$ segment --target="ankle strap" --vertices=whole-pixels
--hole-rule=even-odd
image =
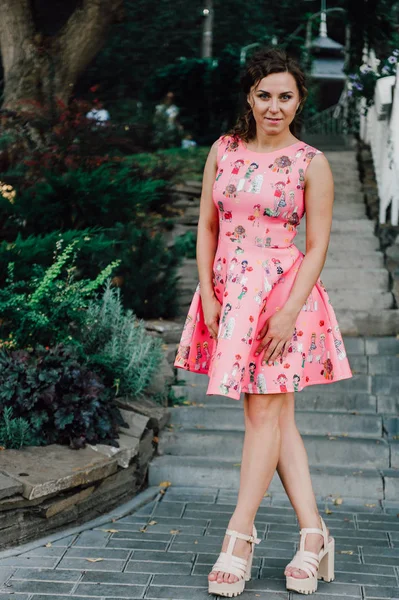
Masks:
[[[328,540],[327,529],[323,519],[320,516],[320,519],[322,527],[321,529],[317,528],[304,528],[300,530],[301,538],[301,548],[303,544],[303,550],[306,537],[306,534],[311,533],[319,534],[319,535],[323,536],[324,543],[324,547],[326,548],[328,544]],[[302,534],[304,534],[303,536],[302,538]]]
[[[259,544],[262,540],[252,535],[249,535],[243,534],[234,530],[228,529],[227,528],[226,532],[228,535],[251,542],[252,543]]]

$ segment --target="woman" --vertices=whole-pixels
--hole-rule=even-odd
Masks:
[[[244,392],[245,431],[237,506],[230,520],[220,555],[209,576],[209,592],[230,597],[240,594],[250,576],[254,545],[259,542],[254,524],[255,515],[276,469],[297,515],[301,530],[300,550],[285,570],[287,589],[307,594],[316,591],[318,577],[329,581],[334,578],[334,542],[318,512],[310,476],[306,451],[294,419],[294,393],[309,385],[332,382],[352,376],[334,312],[319,277],[326,258],[332,218],[333,182],[330,167],[323,153],[298,140],[290,130],[297,113],[302,109],[307,93],[302,72],[296,62],[280,50],[274,48],[254,54],[241,81],[246,100],[246,112],[231,132],[214,143],[205,164],[198,230],[197,257],[200,282],[195,293],[183,331],[175,366],[209,374],[208,394],[219,394],[238,400]],[[307,216],[306,257],[293,244],[296,228],[306,209]],[[207,364],[199,363],[205,343],[212,356]],[[253,227],[255,204],[261,205],[260,226]]]

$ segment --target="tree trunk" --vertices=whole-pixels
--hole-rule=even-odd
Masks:
[[[66,103],[71,95],[78,78],[100,49],[104,41],[107,29],[122,8],[123,0],[83,0],[81,8],[76,9],[60,32],[53,37],[45,38],[35,30],[30,0],[0,0],[0,44],[4,73],[4,89],[3,108],[14,110],[32,110],[32,104],[44,106],[55,99]]]

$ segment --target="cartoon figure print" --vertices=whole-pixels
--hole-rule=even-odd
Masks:
[[[282,393],[286,393],[287,392],[287,388],[286,384],[288,380],[287,376],[284,374],[280,374],[274,382],[279,385],[281,394]]]
[[[323,364],[323,370],[321,371],[321,375],[323,375],[325,379],[330,381],[334,379],[333,364],[330,358],[329,352],[327,352],[327,357]]]
[[[346,357],[346,353],[341,347],[343,343],[341,339],[340,339],[329,329],[328,331],[332,333],[334,342],[334,345],[336,349],[337,356],[339,360],[344,360]],[[339,333],[339,327],[337,324],[335,327],[335,331],[338,336]]]
[[[237,299],[237,303],[236,308],[239,309],[240,309],[241,305],[241,301],[247,293],[248,292],[248,288],[247,287],[243,285],[240,293]]]
[[[231,339],[234,331],[235,325],[235,319],[234,317],[230,317],[227,322],[223,330],[221,337],[223,339]]]
[[[234,275],[235,269],[238,264],[238,259],[235,257],[233,257],[230,262],[229,264],[228,271],[227,280],[230,281],[231,281]]]
[[[270,267],[270,263],[269,259],[265,259],[267,260],[262,261],[262,266],[264,270],[263,287],[264,291],[267,293],[271,291],[273,286],[272,285],[269,281],[268,276],[272,275],[271,274]]]
[[[216,189],[218,181],[223,174],[224,171],[223,168],[220,168],[216,176],[215,181],[213,187],[213,189]]]
[[[281,208],[286,207],[285,192],[285,182],[279,181],[274,184],[271,184],[271,186],[274,190],[274,208],[272,209],[267,206],[264,210],[264,215],[266,216],[275,217],[279,216]]]
[[[272,258],[272,262],[273,262],[276,268],[276,271],[277,275],[281,275],[285,272],[284,271],[281,265],[281,261],[280,260],[276,258]]]
[[[295,392],[297,392],[299,391],[300,377],[298,374],[294,374],[293,377],[293,387]]]
[[[248,220],[252,221],[252,225],[254,226],[256,224],[258,228],[260,224],[260,219],[261,213],[260,208],[260,204],[255,204],[253,208],[253,214],[248,217]]]
[[[292,213],[289,215],[286,223],[284,223],[284,227],[290,232],[291,232],[295,231],[297,226],[299,225],[300,221],[299,217],[297,213],[297,207],[295,207]]]
[[[242,342],[248,345],[251,345],[253,340],[252,337],[253,328],[254,327],[250,326],[248,331],[242,339],[241,337],[241,342]]]
[[[316,358],[317,363],[322,364],[323,364],[325,360],[326,350],[326,345],[325,341],[326,337],[325,333],[321,333],[319,339],[320,353]]]
[[[259,168],[259,165],[254,162],[249,165],[245,174],[244,177],[240,178],[240,179],[237,186],[237,191],[246,191],[245,188],[246,184],[250,181],[251,177],[255,170]]]
[[[298,190],[304,190],[305,177],[304,170],[305,169],[300,168],[298,171],[298,179],[297,186],[296,186]]]
[[[262,394],[266,394],[267,392],[267,388],[266,381],[265,377],[263,373],[259,373],[257,377],[257,393]]]
[[[233,221],[232,220],[233,215],[231,211],[225,211],[223,203],[224,202],[218,201],[218,205],[220,220],[220,222],[224,221],[229,222]]]
[[[229,231],[228,233],[230,236],[230,240],[237,243],[242,243],[243,239],[246,238],[246,231],[244,227],[240,225],[238,225],[234,230],[233,234],[232,235]]]
[[[205,358],[205,359],[202,364],[202,369],[207,370],[209,369],[209,365],[211,357],[211,355],[209,351],[209,346],[207,341],[204,341],[203,344],[203,351]]]
[[[288,174],[292,171],[292,164],[293,164],[291,160],[288,156],[284,155],[275,159],[274,163],[272,163],[269,167],[273,172],[277,172],[281,174],[283,173]]]
[[[223,155],[221,159],[221,162],[226,160],[227,157],[229,152],[233,152],[237,151],[238,147],[238,142],[234,141],[233,139],[229,139],[224,151]]]
[[[201,348],[201,344],[199,341],[196,345],[197,352],[196,357],[194,368],[195,371],[199,371],[201,366],[200,363],[202,356]]]
[[[220,283],[222,286],[224,283],[222,275],[223,267],[223,261],[221,257],[220,256],[217,260],[214,270],[214,278],[215,284]]]
[[[313,332],[311,335],[311,341],[308,352],[307,358],[307,362],[312,363],[313,361],[313,351],[317,349],[316,340],[316,333]]]
[[[258,194],[261,192],[264,177],[260,174],[257,174],[252,180],[251,178],[250,187],[248,191],[249,193]]]
[[[254,362],[250,362],[248,368],[250,376],[249,379],[250,379],[248,385],[248,393],[254,393],[255,379],[256,365]]]

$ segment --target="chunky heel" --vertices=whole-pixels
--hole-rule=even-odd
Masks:
[[[329,538],[327,534],[327,529],[322,518],[321,519],[322,529],[312,528],[305,528],[301,530],[300,547],[293,560],[287,566],[304,571],[309,576],[306,578],[298,578],[290,576],[286,576],[286,588],[293,591],[304,594],[310,594],[317,591],[318,583],[318,579],[322,579],[327,582],[334,581],[334,559],[335,543],[333,538]],[[323,548],[318,555],[315,553],[305,550],[305,541],[307,533],[316,533],[322,535],[324,540]]]
[[[231,583],[212,581],[208,581],[208,593],[228,597],[233,597],[237,596],[243,592],[245,587],[245,582],[251,580],[251,573],[253,558],[255,544],[259,544],[261,540],[257,538],[257,532],[254,524],[252,535],[245,535],[233,530],[227,529],[225,533],[231,536],[229,542],[226,552],[221,552],[216,562],[213,566],[211,572],[215,571],[219,571],[232,574],[239,578],[237,582]],[[237,537],[251,543],[251,551],[248,560],[235,556],[232,554]]]
[[[335,578],[334,564],[335,562],[334,554],[335,550],[335,542],[332,538],[328,544],[328,549],[326,553],[320,562],[318,575],[318,579],[322,579],[326,582],[332,582]]]

